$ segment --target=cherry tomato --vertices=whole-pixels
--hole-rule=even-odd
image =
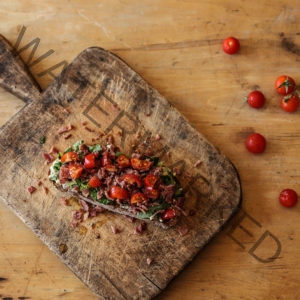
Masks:
[[[124,174],[122,178],[123,180],[131,185],[136,185],[137,187],[141,187],[142,185],[140,178],[137,175],[133,174]]]
[[[148,201],[148,197],[145,194],[141,193],[137,193],[135,194],[131,197],[130,202],[132,204],[137,203],[141,203],[147,201]]]
[[[136,158],[131,158],[130,161],[133,168],[140,171],[145,171],[149,170],[152,164],[152,162],[148,160],[143,160]]]
[[[61,162],[65,162],[78,161],[79,159],[79,157],[77,153],[73,151],[69,151],[71,152],[67,152],[63,154],[61,158]]]
[[[123,200],[129,198],[129,192],[125,189],[118,186],[112,186],[109,192],[109,196],[114,199],[118,199]]]
[[[229,37],[225,39],[224,38],[222,45],[222,47],[224,52],[231,55],[237,53],[239,51],[240,47],[240,45],[239,40],[234,37]]]
[[[162,217],[161,217],[163,221],[166,221],[171,219],[175,217],[176,215],[176,213],[174,209],[172,208],[171,208],[167,209],[167,210],[163,212]]]
[[[157,186],[158,182],[160,177],[156,175],[152,174],[148,174],[144,179],[144,184],[146,187],[150,187],[153,188]]]
[[[86,155],[84,159],[84,167],[90,169],[95,168],[96,166],[96,155],[95,153],[91,153],[87,155]]]
[[[257,133],[253,133],[248,136],[245,142],[246,148],[251,152],[256,154],[264,152],[264,151],[266,147],[266,139],[261,134]]]
[[[281,101],[281,107],[284,111],[288,112],[292,112],[296,111],[299,105],[299,97],[296,95],[286,95],[288,96],[283,97]]]
[[[291,93],[295,90],[296,86],[294,79],[292,77],[285,75],[280,75],[275,81],[275,88],[278,93],[283,95],[287,95]]]
[[[147,187],[146,186],[145,193],[147,197],[152,199],[156,199],[158,198],[160,194],[159,190],[155,189],[151,187]]]
[[[102,183],[98,176],[95,175],[88,181],[88,185],[93,188],[97,188],[101,186],[102,184]]]
[[[129,158],[126,155],[122,154],[118,156],[117,161],[118,165],[123,168],[129,167],[131,165],[130,162]]]
[[[75,162],[75,163],[70,164],[69,166],[69,170],[70,176],[72,179],[76,179],[80,178],[80,177],[82,174],[83,170],[83,166],[80,164]]]
[[[247,97],[247,102],[251,107],[256,108],[260,108],[264,105],[265,101],[265,97],[263,93],[259,91],[251,91]]]
[[[298,200],[298,196],[296,192],[292,189],[285,189],[280,193],[279,197],[279,201],[282,205],[286,207],[290,207],[294,206],[297,202]]]

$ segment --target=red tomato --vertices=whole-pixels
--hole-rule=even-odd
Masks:
[[[145,194],[141,193],[137,193],[135,194],[131,197],[130,202],[132,204],[137,203],[141,203],[147,201],[148,201],[148,197]]]
[[[266,139],[261,134],[257,133],[254,133],[249,135],[245,142],[246,148],[251,152],[256,154],[264,152],[264,151],[266,147]]]
[[[118,156],[117,161],[118,165],[123,168],[129,167],[131,165],[130,162],[129,158],[126,155],[122,154]]]
[[[97,188],[101,186],[102,184],[102,183],[98,176],[94,175],[93,178],[92,176],[88,183],[89,186],[93,188]]]
[[[282,191],[279,196],[279,201],[282,205],[286,207],[290,207],[294,206],[297,202],[298,200],[298,196],[296,192],[292,189],[286,189]]]
[[[118,186],[112,186],[109,192],[109,196],[114,199],[119,199],[123,200],[129,198],[129,192],[125,189]]]
[[[285,75],[280,75],[275,81],[275,88],[278,93],[283,95],[287,95],[291,93],[295,90],[296,86],[294,79],[289,76]]]
[[[296,111],[299,105],[299,97],[296,95],[289,95],[284,97],[283,97],[281,101],[281,107],[284,111],[288,112],[292,112]]]
[[[150,187],[152,188],[156,187],[160,178],[159,176],[152,174],[148,174],[144,179],[144,184],[146,187]]]
[[[84,159],[84,167],[90,169],[95,168],[96,166],[96,155],[95,153],[91,153],[87,155],[86,155]]]
[[[103,154],[101,162],[102,162],[102,166],[105,166],[112,163],[110,157],[109,159],[109,155],[108,151],[105,151]]]
[[[149,170],[152,164],[152,162],[148,160],[143,160],[136,158],[131,158],[130,161],[133,168],[138,170],[141,171],[145,171]]]
[[[239,40],[233,37],[229,37],[225,39],[224,38],[222,45],[223,51],[226,53],[231,55],[237,53],[239,51],[240,47],[240,45]]]
[[[140,178],[137,175],[133,174],[124,174],[122,178],[123,180],[131,185],[135,185],[134,184],[138,187],[141,187],[142,185]]]
[[[69,170],[70,176],[72,179],[76,179],[80,178],[81,175],[83,171],[83,166],[81,164],[77,163],[74,163],[69,165]]]
[[[61,158],[61,162],[65,162],[78,161],[79,159],[79,157],[77,153],[73,151],[69,151],[71,152],[64,153]]]
[[[171,208],[167,209],[167,210],[163,212],[162,216],[162,220],[165,221],[169,220],[175,217],[176,215],[176,213],[174,209],[172,208]]]
[[[160,194],[159,190],[155,189],[151,187],[146,187],[145,191],[145,195],[146,194],[148,198],[155,199],[157,199],[158,198]]]
[[[260,108],[264,105],[265,101],[265,97],[263,93],[259,91],[252,91],[247,97],[247,102],[251,107],[256,108]]]

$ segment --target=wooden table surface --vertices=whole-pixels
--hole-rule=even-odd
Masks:
[[[111,51],[123,59],[164,96],[211,142],[223,152],[235,165],[240,174],[243,190],[243,204],[241,210],[224,229],[161,294],[157,299],[300,299],[299,283],[300,243],[297,229],[300,225],[299,204],[291,209],[283,208],[277,200],[281,189],[294,188],[300,195],[300,124],[300,111],[290,114],[283,112],[280,107],[280,97],[273,89],[275,77],[284,74],[291,75],[300,83],[300,6],[297,0],[271,1],[262,0],[256,3],[249,1],[227,0],[200,1],[196,0],[134,1],[126,0],[84,1],[80,0],[60,1],[13,1],[0,2],[1,32],[14,46],[19,41],[20,54],[41,87],[45,89],[62,68],[58,65],[63,61],[69,63],[84,49],[91,46],[98,46]],[[1,201],[0,201],[0,299],[98,299]],[[24,106],[23,102],[1,88],[0,93],[0,125],[2,125]],[[250,154],[245,148],[244,141],[248,134],[255,131],[259,132],[267,138],[267,150],[261,155]],[[266,106],[258,111],[249,107],[242,99],[253,89],[262,90],[267,99]],[[231,34],[240,40],[241,49],[238,54],[231,56],[224,53],[221,48],[222,40]],[[27,45],[35,39],[35,44]],[[36,52],[31,52],[37,44]]]

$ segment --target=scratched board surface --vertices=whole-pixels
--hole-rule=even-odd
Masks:
[[[189,124],[187,120],[154,89],[120,59],[111,53],[99,48],[88,48],[77,57],[47,89],[40,95],[32,79],[28,80],[28,72],[20,72],[24,65],[16,59],[13,66],[8,66],[3,59],[10,55],[9,46],[2,42],[1,68],[13,78],[16,72],[27,81],[27,89],[22,84],[22,78],[15,89],[11,89],[7,81],[2,86],[19,96],[27,99],[27,105],[0,129],[0,159],[1,167],[0,178],[3,183],[0,195],[3,200],[74,273],[96,294],[105,299],[149,299],[160,293],[167,285],[219,231],[239,208],[241,203],[241,188],[238,173],[230,161]],[[45,163],[44,153],[49,153],[52,146],[62,151],[77,141],[82,139],[87,143],[105,143],[108,136],[112,136],[122,151],[129,154],[133,151],[146,151],[145,147],[171,167],[177,169],[181,183],[186,191],[186,209],[195,213],[191,216],[183,217],[178,226],[165,230],[150,223],[142,235],[133,234],[140,221],[130,222],[123,216],[105,212],[84,221],[75,227],[71,226],[72,212],[81,207],[75,199],[69,199],[68,205],[63,205],[61,200],[65,195],[54,188],[48,179],[49,164]],[[65,126],[72,128],[69,132],[60,135],[59,130]],[[182,227],[188,228],[188,233],[182,236],[178,233]],[[28,84],[32,80],[33,92],[28,96]],[[30,195],[26,190],[31,186],[36,187],[36,191]],[[120,229],[120,234],[112,234],[111,226]],[[41,144],[41,136],[46,138],[45,144]]]

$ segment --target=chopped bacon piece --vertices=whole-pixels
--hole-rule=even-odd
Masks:
[[[36,190],[37,189],[33,186],[29,186],[28,189],[27,189],[30,194],[34,193]]]
[[[93,132],[96,131],[86,126],[84,126],[84,129],[89,132]]]
[[[72,135],[71,133],[64,135],[64,139],[66,140],[70,138]]]
[[[189,229],[187,225],[183,225],[185,226],[182,226],[178,228],[178,233],[179,231],[180,236],[185,236],[189,231]]]
[[[43,153],[43,156],[45,160],[47,163],[51,163],[53,160],[53,158],[51,154],[47,153]]]
[[[144,221],[143,223],[141,223],[137,226],[136,227],[134,231],[134,234],[140,235],[147,229],[147,225]]]
[[[47,187],[44,186],[42,187],[45,194],[48,194],[49,190]]]
[[[114,234],[116,234],[120,233],[120,229],[113,225],[111,225],[111,229]]]
[[[58,130],[58,134],[62,134],[70,131],[75,128],[74,127],[74,126],[70,124],[66,125],[68,126],[63,126]]]
[[[69,206],[69,200],[67,198],[63,197],[61,199],[62,204],[66,206]]]
[[[50,150],[50,154],[58,154],[59,152],[59,150],[54,146],[52,146]]]

